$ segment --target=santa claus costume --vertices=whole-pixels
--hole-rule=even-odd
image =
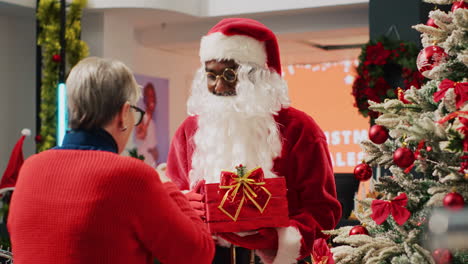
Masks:
[[[264,263],[289,264],[310,255],[313,242],[316,238],[324,237],[320,230],[333,229],[341,217],[341,206],[337,199],[333,172],[326,139],[322,131],[312,118],[303,112],[289,106],[286,84],[282,78],[279,51],[277,40],[273,32],[264,25],[254,20],[237,18],[229,18],[221,21],[210,30],[201,40],[200,56],[202,65],[196,74],[188,104],[189,116],[177,130],[171,144],[168,160],[167,175],[182,189],[191,189],[202,180],[211,183],[219,182],[220,170],[231,170],[240,163],[249,168],[262,167],[266,178],[284,177],[286,181],[290,223],[288,227],[275,229],[271,231],[261,230],[252,235],[223,234],[222,237],[236,245],[255,250]],[[205,62],[214,60],[233,60],[238,64],[236,92],[236,96],[217,96],[208,91],[205,70]]]

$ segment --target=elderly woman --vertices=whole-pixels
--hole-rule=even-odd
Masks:
[[[15,264],[47,263],[128,264],[151,263],[154,257],[165,264],[196,263],[210,263],[214,254],[214,246],[211,236],[197,214],[193,211],[185,197],[173,183],[160,179],[155,170],[140,160],[119,155],[124,149],[134,126],[141,122],[144,112],[135,106],[140,93],[139,88],[130,70],[122,63],[116,60],[97,58],[86,58],[73,68],[67,80],[71,132],[66,135],[62,146],[32,156],[23,164],[12,200],[8,222]]]

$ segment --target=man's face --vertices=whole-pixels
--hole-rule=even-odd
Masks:
[[[207,76],[207,85],[209,92],[215,95],[222,96],[232,96],[236,95],[237,73],[237,69],[239,65],[233,60],[228,60],[220,61],[213,60],[205,62],[205,69]]]

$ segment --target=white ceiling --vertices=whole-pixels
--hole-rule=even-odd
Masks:
[[[326,45],[364,44],[369,40],[368,20],[368,4],[355,4],[353,5],[333,6],[292,10],[246,14],[241,16],[256,19],[270,27],[277,35],[283,64],[309,64],[358,58],[360,48],[336,50],[325,50],[314,47],[308,43]],[[145,46],[187,56],[198,57],[199,40],[210,28],[222,18],[233,16],[213,17],[196,17],[171,11],[153,10],[113,10],[113,15],[123,16],[135,26],[135,36],[139,43]]]
[[[234,1],[230,0],[87,0],[87,8],[95,10],[105,10],[122,8],[156,10],[166,10],[184,13],[190,15],[200,17],[217,17],[235,15],[240,15],[254,13],[264,13],[289,10],[297,10],[311,8],[357,4],[368,4],[369,0],[290,0],[286,1],[282,0],[238,0]],[[0,4],[10,4],[23,7],[35,8],[37,0],[0,0]],[[67,4],[73,0],[66,0]]]
[[[283,64],[310,64],[348,59],[356,59],[361,49],[324,50],[314,47],[308,43],[324,45],[362,44],[367,42],[369,37],[368,24],[368,0],[314,0],[266,1],[271,4],[263,9],[259,3],[266,2],[262,0],[249,6],[247,0],[230,1],[224,0],[190,0],[189,5],[179,8],[180,12],[172,11],[188,0],[162,0],[158,1],[140,0],[131,1],[117,0],[88,0],[89,5],[93,8],[87,9],[85,13],[103,13],[107,15],[117,16],[130,22],[135,30],[135,37],[139,43],[146,47],[163,50],[173,53],[197,58],[200,37],[206,33],[216,22],[225,17],[239,16],[256,19],[270,27],[278,37]],[[34,16],[32,4],[35,0],[0,1],[0,13],[6,13],[27,16]],[[157,4],[170,5],[172,9],[143,8],[146,4],[151,6]],[[237,3],[244,8],[231,9],[230,14],[226,8]],[[233,15],[243,10],[245,12],[256,10],[256,12]],[[125,8],[119,7],[120,2],[126,2]],[[198,5],[199,10],[193,10],[193,5]],[[206,15],[193,15],[198,12]],[[215,14],[226,14],[220,17]],[[135,5],[130,9],[129,4]],[[299,8],[302,4],[306,8]],[[225,3],[224,7],[219,3]]]

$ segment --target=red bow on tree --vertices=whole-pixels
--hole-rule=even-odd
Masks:
[[[379,225],[386,221],[389,215],[392,214],[393,218],[399,225],[403,225],[407,221],[411,214],[405,207],[408,201],[407,196],[404,192],[396,197],[392,200],[388,201],[382,200],[373,200],[371,207],[372,211],[371,218]]]
[[[324,238],[319,238],[314,241],[313,246],[312,258],[314,264],[335,264],[333,257],[333,255],[330,250]]]
[[[459,121],[463,124],[463,127],[457,128],[464,134],[463,145],[463,150],[465,153],[468,152],[468,119],[463,117],[459,117]],[[460,158],[463,160],[461,164],[461,166],[459,172],[464,173],[465,169],[468,169],[468,156],[466,155],[464,155]]]
[[[462,125],[463,123],[463,126],[459,128],[458,129],[464,134],[463,147],[463,151],[468,152],[468,119],[463,117],[459,117],[459,120]]]
[[[463,126],[457,129],[464,135],[463,144],[463,150],[464,152],[468,152],[468,119],[460,116],[463,115],[468,115],[468,111],[457,111],[448,115],[442,119],[437,122],[437,123],[442,124],[457,117],[458,117],[460,122],[464,125]],[[468,155],[464,155],[460,158],[462,159],[461,167],[459,171],[459,172],[464,173],[465,169],[468,169]]]
[[[456,95],[456,107],[459,108],[468,100],[468,83],[464,82],[465,83],[455,82],[454,82],[448,79],[445,79],[440,83],[439,88],[440,90],[434,93],[433,97],[435,102],[439,102],[445,95],[448,89],[453,88]]]

